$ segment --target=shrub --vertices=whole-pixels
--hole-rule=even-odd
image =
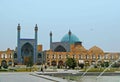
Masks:
[[[109,66],[109,62],[104,62],[105,67],[108,67]]]
[[[85,64],[81,63],[80,62],[79,67],[81,67],[82,70],[84,67],[84,65]]]
[[[74,69],[75,68],[77,64],[75,59],[73,58],[67,58],[66,64],[69,68],[70,70],[70,68]]]
[[[94,68],[97,68],[97,65],[94,65]]]
[[[104,63],[101,63],[101,67],[104,67]]]
[[[0,72],[7,72],[9,70],[4,69],[0,69]]]
[[[8,69],[8,65],[3,65],[4,70],[5,69]]]

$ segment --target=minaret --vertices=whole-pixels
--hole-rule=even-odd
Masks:
[[[69,43],[71,43],[71,33],[70,29],[68,33],[69,37]]]
[[[21,55],[20,42],[20,31],[21,29],[20,24],[18,24],[17,29],[17,52],[18,60],[18,64],[21,64]]]
[[[37,53],[37,36],[38,28],[36,23],[35,28],[35,38],[34,51],[34,65],[36,63]]]
[[[51,47],[52,41],[52,32],[50,32],[50,49],[52,49],[52,45]]]

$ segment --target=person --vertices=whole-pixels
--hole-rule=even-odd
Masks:
[[[43,70],[43,67],[41,67],[41,72],[45,72]]]
[[[45,64],[45,69],[47,69],[47,66]]]

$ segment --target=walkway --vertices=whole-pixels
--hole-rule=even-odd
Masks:
[[[44,75],[42,75],[43,73],[41,72],[7,72],[3,73],[0,73],[0,82],[70,82],[72,81],[68,81],[68,80],[56,77]],[[78,71],[72,70],[67,71],[61,70],[57,70],[57,72],[50,72],[49,73],[64,73],[62,74],[67,73],[78,73]],[[48,73],[48,72],[43,72],[46,73]]]
[[[50,80],[48,80],[40,77],[36,77],[29,74],[31,73],[0,73],[0,82],[54,82]]]

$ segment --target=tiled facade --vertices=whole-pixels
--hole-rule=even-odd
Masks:
[[[21,38],[21,28],[20,24],[18,24],[17,29],[17,58],[15,60],[16,63],[19,64],[26,64],[30,61],[29,60],[33,62],[35,64],[36,64],[38,60],[37,59],[37,41],[38,37],[37,39],[38,28],[36,23],[34,30],[35,32],[35,37],[33,38]]]

